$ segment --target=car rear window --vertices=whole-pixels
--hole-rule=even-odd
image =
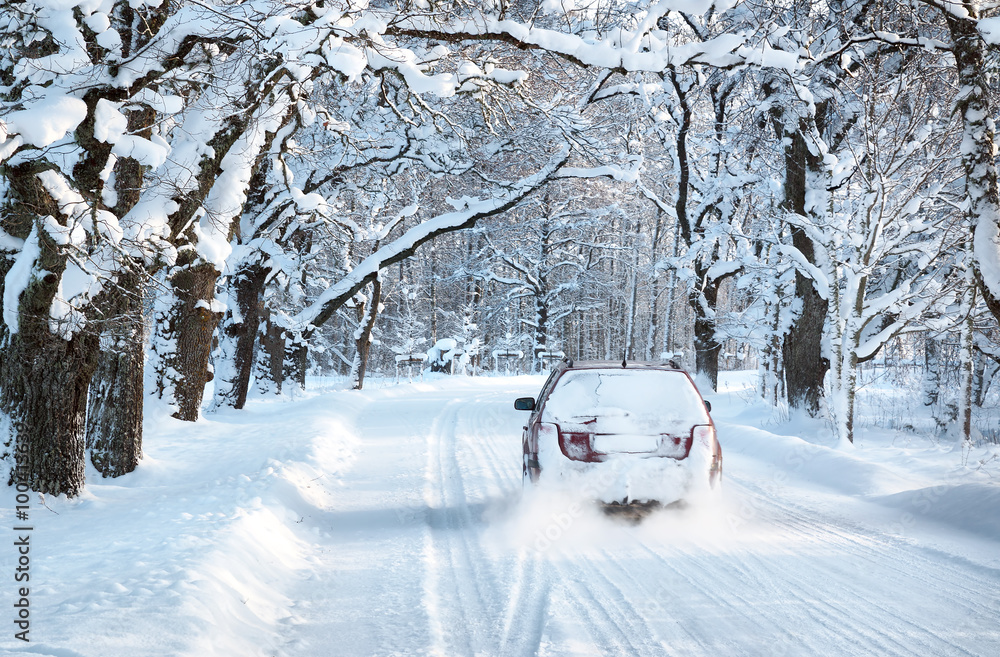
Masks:
[[[660,370],[579,370],[566,372],[560,379],[545,403],[542,415],[544,421],[567,424],[588,424],[593,433],[649,435],[665,433],[687,433],[693,425],[709,423],[708,416],[700,395],[683,372]]]

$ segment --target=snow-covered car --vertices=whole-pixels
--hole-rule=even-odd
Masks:
[[[687,499],[718,486],[722,475],[722,454],[710,413],[710,404],[704,400],[688,373],[673,363],[615,363],[602,361],[562,362],[554,369],[536,399],[529,397],[516,399],[515,409],[532,412],[523,432],[523,474],[525,481],[561,489],[610,505],[666,505]]]

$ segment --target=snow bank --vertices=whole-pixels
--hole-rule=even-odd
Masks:
[[[782,471],[782,479],[822,486],[842,494],[851,495],[878,495],[890,494],[918,485],[922,480],[916,477],[910,477],[886,466],[857,455],[841,451],[832,447],[813,443],[796,436],[781,435],[765,430],[724,422],[716,422],[724,456],[730,454],[746,454],[765,462]]]
[[[873,498],[879,504],[904,511],[917,518],[931,521],[994,540],[1000,541],[1000,486],[972,483],[960,484],[941,484]]]
[[[45,498],[48,509],[35,502],[31,505],[32,543],[31,561],[32,649],[42,654],[65,654],[112,657],[273,655],[282,650],[285,634],[299,621],[296,609],[303,602],[289,594],[292,587],[309,577],[318,557],[313,542],[328,525],[321,520],[340,478],[351,465],[356,444],[350,420],[365,400],[347,393],[335,407],[309,398],[293,404],[251,402],[247,412],[221,413],[193,424],[170,419],[165,409],[156,406],[147,412],[144,457],[135,473],[116,479],[104,479],[90,468],[86,493],[74,500]],[[4,504],[4,522],[11,527],[13,504]]]

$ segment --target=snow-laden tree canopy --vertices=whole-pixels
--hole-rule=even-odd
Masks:
[[[438,316],[466,316],[500,285],[507,304],[545,300],[527,314],[490,308],[507,334],[532,326],[534,354],[556,343],[651,356],[672,350],[678,335],[690,336],[694,366],[714,384],[726,340],[741,335],[760,353],[774,383],[781,374],[791,405],[824,413],[824,388],[852,388],[848,372],[901,334],[955,330],[967,318],[962,340],[970,354],[978,299],[1000,317],[1000,202],[995,165],[993,75],[1000,35],[992,7],[970,2],[875,3],[851,0],[825,3],[688,0],[563,2],[278,2],[6,0],[0,25],[0,405],[27,482],[41,490],[74,493],[82,485],[84,448],[107,475],[129,470],[108,453],[138,454],[144,385],[188,421],[199,417],[206,383],[216,379],[216,403],[242,406],[253,379],[303,379],[310,357],[329,344],[328,322],[346,328],[360,352],[377,342],[377,316],[398,289],[426,289],[432,310],[425,323],[436,341]],[[527,245],[554,215],[531,207],[572,207],[557,258]],[[479,225],[445,273],[430,244]],[[462,278],[467,296],[439,313],[436,285]],[[552,263],[560,271],[542,293],[537,279]],[[425,280],[414,280],[415,258],[428,258]],[[140,409],[128,422],[114,416],[120,407]],[[44,371],[32,367],[40,358],[57,365]],[[586,318],[599,329],[572,327]]]

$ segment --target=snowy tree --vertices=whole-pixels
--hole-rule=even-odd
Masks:
[[[206,380],[214,331],[225,309],[214,297],[254,173],[306,110],[315,77],[328,70],[353,80],[368,72],[390,71],[420,95],[441,97],[519,81],[525,73],[473,62],[435,73],[442,51],[423,47],[427,40],[510,42],[591,66],[620,66],[625,52],[638,55],[630,67],[659,69],[668,60],[728,60],[743,41],[736,39],[667,54],[643,45],[650,25],[625,21],[628,31],[608,42],[511,21],[470,9],[451,14],[341,5],[300,7],[266,2],[185,5],[63,4],[42,1],[4,4],[2,80],[4,91],[0,160],[4,163],[3,251],[4,307],[0,409],[10,418],[18,456],[17,480],[44,492],[76,494],[83,485],[82,457],[86,398],[98,358],[100,329],[93,318],[141,307],[114,301],[114,285],[134,266],[165,288],[156,305],[151,366],[159,394],[175,406],[179,419],[197,419]],[[425,226],[373,260],[311,310],[296,316],[301,328],[328,315],[376,276],[379,269],[406,256],[436,235],[509,208],[548,180],[569,155],[569,148],[555,148],[545,165],[489,200],[479,198]],[[129,385],[107,381],[102,390],[135,390],[136,357],[106,375],[129,378]],[[139,430],[131,423],[112,423],[129,433]],[[95,413],[114,407],[97,402]],[[31,367],[41,358],[51,367]],[[399,41],[421,41],[411,49]],[[118,441],[135,443],[135,433]]]
[[[883,66],[921,67],[920,59],[900,62],[898,57],[880,58],[872,55],[858,74],[854,102],[860,115],[857,128],[834,157],[851,176],[831,191],[831,208],[827,225],[809,225],[816,265],[811,267],[793,245],[783,245],[783,251],[812,278],[820,295],[830,303],[829,323],[831,411],[841,440],[853,442],[854,406],[858,364],[874,357],[886,344],[902,333],[923,330],[927,322],[946,313],[960,295],[954,281],[956,236],[962,229],[952,209],[957,175],[954,159],[947,154],[954,134],[936,118],[941,113],[933,86],[941,80],[925,78],[923,87],[913,83],[904,88],[905,72],[882,81],[873,74]]]

